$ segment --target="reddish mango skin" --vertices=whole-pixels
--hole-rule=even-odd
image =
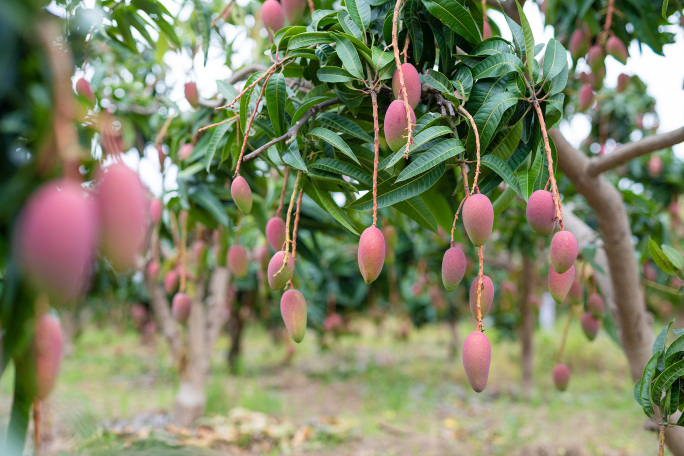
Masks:
[[[495,292],[493,283],[490,277],[483,275],[482,278],[483,283],[480,304],[482,317],[488,314],[493,304],[494,294]],[[477,317],[477,293],[478,279],[477,277],[472,281],[469,293],[469,300],[471,312],[476,319]]]
[[[592,293],[587,300],[587,309],[594,317],[598,319],[603,317],[605,313],[605,304],[604,300],[600,295],[596,293]]]
[[[594,92],[591,84],[587,83],[582,85],[579,94],[579,100],[578,107],[579,111],[584,111],[593,105],[594,101]]]
[[[594,317],[590,312],[585,312],[582,316],[580,321],[582,329],[589,341],[593,341],[595,339],[599,329],[599,320]]]
[[[90,83],[84,78],[80,78],[76,84],[76,91],[78,95],[86,99],[92,103],[95,103],[96,99],[91,87]]]
[[[231,184],[231,196],[238,208],[246,215],[251,212],[252,204],[252,192],[246,180],[241,176],[236,177]],[[272,2],[276,0],[268,0]]]
[[[160,271],[160,267],[159,263],[155,260],[153,260],[148,264],[146,272],[148,277],[152,280],[156,280],[158,276]]]
[[[535,232],[544,236],[548,236],[554,231],[556,223],[555,218],[555,208],[552,193],[544,190],[537,190],[529,198],[526,209],[526,215],[528,223]]]
[[[568,386],[571,375],[571,370],[566,364],[560,363],[554,367],[552,374],[553,381],[556,388],[560,391],[566,391]]]
[[[97,201],[99,209],[102,232],[102,239],[101,246],[103,251],[117,270],[124,270],[132,268],[135,264],[135,260],[142,247],[148,226],[147,202],[146,191],[137,173],[122,163],[118,163],[108,167],[105,171],[100,173],[101,178],[97,194]]]
[[[246,276],[248,271],[248,261],[246,249],[240,245],[234,245],[229,248],[227,255],[227,263],[230,270],[236,278],[242,278]]]
[[[269,39],[273,42],[273,37],[285,24],[285,15],[281,4],[276,0],[266,0],[261,7],[261,16],[264,27],[268,30]]]
[[[41,400],[45,399],[51,392],[54,388],[61,363],[63,347],[63,339],[61,326],[57,318],[50,314],[46,314],[39,317],[36,323],[34,340],[36,355],[36,399]]]
[[[577,28],[573,33],[570,38],[569,49],[571,53],[573,60],[577,61],[578,59],[586,54],[588,47],[588,41],[583,29]]]
[[[621,73],[618,77],[618,81],[616,91],[618,93],[622,93],[627,87],[631,79],[631,77],[625,73]]]
[[[172,312],[174,319],[178,322],[182,324],[186,323],[190,314],[191,308],[191,299],[187,294],[179,292],[173,297],[172,304]]]
[[[183,161],[187,161],[190,157],[192,154],[194,150],[194,145],[190,143],[187,143],[182,145],[179,149],[178,155],[181,160]]]
[[[198,93],[197,86],[195,82],[186,82],[184,88],[184,92],[186,100],[194,107],[197,107],[199,98]]]
[[[17,258],[22,269],[31,284],[57,298],[69,301],[77,298],[85,291],[90,277],[97,244],[98,230],[98,218],[97,207],[78,183],[65,180],[46,182],[30,196],[19,217],[14,245]]]
[[[580,277],[575,277],[569,291],[568,296],[572,301],[578,302],[582,300],[583,296],[583,286]]]
[[[163,208],[161,201],[155,198],[150,201],[149,210],[150,218],[152,225],[156,225],[161,219]]]
[[[627,63],[627,59],[629,55],[627,49],[625,45],[620,39],[613,35],[614,36],[610,36],[606,42],[606,49],[607,53],[623,64],[623,65]]]
[[[483,41],[492,37],[492,30],[491,25],[490,25],[488,20],[485,20],[483,24],[482,37]]]
[[[604,50],[601,46],[597,44],[592,46],[589,50],[587,56],[587,62],[591,68],[593,73],[597,73],[604,66],[605,56]]]
[[[266,268],[269,262],[269,247],[266,245],[261,245],[255,249],[254,254],[256,258],[258,263],[262,269]]]
[[[294,268],[295,268],[293,259],[290,253],[287,254],[287,264],[284,270],[277,276],[275,275],[281,268],[284,262],[286,255],[284,251],[278,251],[273,256],[269,262],[267,270],[268,281],[270,286],[273,290],[277,290],[283,288],[292,277],[294,273]]]
[[[465,339],[462,351],[462,360],[467,379],[472,389],[476,392],[481,393],[485,388],[487,383],[491,359],[491,345],[486,335],[479,331],[473,331]]]
[[[358,262],[362,276],[367,285],[375,281],[380,274],[384,265],[385,253],[386,247],[384,237],[380,229],[372,226],[365,229],[360,238],[358,249]]]
[[[403,100],[399,99],[392,102],[385,113],[384,124],[384,135],[389,147],[392,151],[396,152],[407,144],[404,136],[408,136],[408,127],[406,119],[406,113]],[[413,110],[409,106],[412,124],[416,124],[416,118]]]
[[[454,291],[458,286],[462,280],[466,269],[466,258],[462,249],[458,246],[454,246],[447,250],[443,256],[442,269],[442,279],[445,289],[449,292]]]
[[[172,269],[172,270],[168,271],[164,277],[163,284],[165,292],[170,295],[175,291],[178,286],[179,280],[179,275],[176,270]]]
[[[573,264],[569,270],[562,274],[557,273],[552,266],[549,266],[548,279],[548,284],[550,293],[555,301],[559,304],[563,302],[569,291],[574,279],[575,269]]]
[[[304,296],[299,290],[293,289],[289,289],[282,294],[280,305],[281,315],[289,334],[294,342],[299,343],[302,341],[305,335],[307,323],[307,305]]]
[[[467,197],[463,205],[462,212],[463,222],[467,233],[471,241],[475,246],[479,247],[485,244],[491,235],[493,227],[494,215],[493,207],[488,197],[479,193]]]
[[[193,257],[196,263],[201,264],[204,257],[207,247],[205,242],[201,240],[197,240],[192,244]]]
[[[282,0],[282,8],[289,24],[292,25],[298,22],[304,13],[306,6],[306,0]]]
[[[409,63],[405,63],[401,66],[404,77],[404,81],[407,92],[408,104],[414,109],[420,102],[422,88],[419,74],[415,67]],[[403,93],[401,89],[400,76],[399,71],[396,69],[392,79],[392,87],[394,96],[396,100],[403,100]]]
[[[577,257],[578,251],[578,245],[575,236],[568,231],[559,231],[553,237],[550,248],[550,260],[554,270],[560,274],[563,274],[573,266]]]
[[[279,217],[272,217],[267,223],[265,231],[267,240],[272,249],[277,252],[282,249],[286,239],[286,228],[285,223],[283,219]]]

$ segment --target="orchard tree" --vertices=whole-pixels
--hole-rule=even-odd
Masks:
[[[156,316],[184,377],[177,401],[177,420],[187,424],[204,412],[204,389],[213,345],[229,315],[225,302],[263,267],[289,336],[298,343],[304,339],[309,315],[322,317],[316,291],[370,299],[369,286],[392,293],[392,285],[383,288],[385,258],[392,258],[391,229],[410,237],[424,229],[443,234],[441,278],[447,291],[457,290],[466,272],[466,250],[478,271],[468,290],[475,327],[463,343],[462,362],[470,385],[477,393],[486,389],[492,348],[482,321],[493,305],[496,288],[485,251],[499,236],[507,207],[516,199],[526,202],[526,214],[534,245],[551,236],[548,259],[537,260],[548,272],[548,288],[555,301],[563,303],[576,279],[576,258],[596,234],[562,202],[576,190],[593,211],[603,242],[596,261],[604,266],[595,279],[612,314],[635,381],[650,360],[654,329],[647,317],[627,211],[610,171],[634,159],[684,141],[684,128],[659,135],[642,127],[652,104],[633,103],[634,112],[624,111],[621,97],[643,98],[645,87],[637,79],[622,75],[615,90],[604,86],[606,55],[625,63],[630,42],[661,52],[674,36],[662,27],[682,18],[677,5],[653,1],[559,2],[548,0],[540,6],[556,37],[537,44],[520,3],[461,0],[347,0],[343,6],[328,0],[215,5],[217,13],[200,0],[179,2],[189,20],[180,22],[160,2],[100,0],[90,10],[77,1],[59,1],[48,10],[41,1],[9,0],[14,13],[0,16],[0,24],[17,51],[9,63],[9,84],[2,85],[3,156],[0,216],[2,268],[2,373],[11,359],[17,372],[10,433],[23,443],[31,404],[47,396],[56,378],[61,345],[59,325],[48,309],[64,309],[85,295],[95,263],[122,274],[144,273]],[[194,67],[183,84],[190,110],[173,102],[167,54],[187,55],[206,66],[218,49],[232,71],[232,54],[248,42],[256,47],[253,61],[216,83],[216,94],[200,93],[192,76],[206,70]],[[138,176],[120,161],[126,150],[143,155],[152,148],[167,179],[176,170],[176,184],[158,200],[150,199]],[[335,249],[350,237],[358,239],[356,276],[327,289],[330,277],[312,272],[331,260],[319,246]],[[563,117],[585,111],[595,125],[588,146],[621,143],[610,152],[593,157],[571,146],[557,128]],[[664,435],[674,454],[684,454],[684,432],[673,426]],[[592,335],[603,307],[593,297],[582,325]],[[502,12],[513,39],[507,42],[490,16]],[[552,372],[559,389],[566,387],[570,371],[560,365]],[[274,253],[269,259],[259,234],[263,232]],[[188,344],[183,343],[179,331],[187,320]],[[631,115],[643,117],[632,125],[619,120]],[[90,77],[79,77],[71,91],[76,67]],[[10,440],[10,451],[20,452],[23,445]],[[657,404],[651,415],[663,423]],[[235,39],[244,31],[253,41]],[[637,129],[644,138],[630,143]],[[522,291],[527,303],[533,288]],[[303,266],[301,257],[318,268]]]

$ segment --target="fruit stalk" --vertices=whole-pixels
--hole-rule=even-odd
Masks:
[[[480,144],[479,133],[476,125],[473,118],[467,110],[461,106],[457,107],[459,112],[468,119],[475,135],[476,147],[476,170],[472,187],[473,191],[479,193],[479,189],[477,183],[479,177],[480,171]],[[467,182],[467,178],[465,181]]]
[[[570,307],[564,328],[558,353],[556,357],[556,362],[557,364],[561,363],[562,357],[564,351],[567,338],[569,331],[570,325],[574,315],[575,307]]]
[[[559,221],[560,231],[564,230],[562,210],[561,203],[556,180],[553,169],[553,159],[544,118],[538,100],[534,100],[533,104],[539,120],[544,143],[544,145],[548,161],[548,169],[551,183],[551,187],[556,211],[556,217]]]
[[[292,243],[292,261],[294,267],[296,260],[297,235],[298,226],[300,215],[301,204],[303,193],[303,189],[300,189],[299,194],[297,199],[297,203],[294,224],[293,228]],[[291,277],[287,284],[291,288],[293,288],[292,281]]]
[[[403,51],[402,50],[402,54],[404,57],[404,63],[407,63],[408,58],[407,55],[410,42],[410,36],[411,35],[407,34],[405,39]]]
[[[454,237],[455,227],[460,211],[465,200],[470,194],[469,189],[467,178],[467,173],[465,167],[465,163],[460,163],[460,167],[463,180],[464,183],[465,197],[461,202],[455,214],[454,220],[452,225],[450,247],[453,248],[454,244]]]
[[[602,31],[598,39],[599,44],[600,43],[604,45],[612,25],[612,18],[615,9],[614,4],[614,0],[608,0],[608,3],[606,11],[606,20]]]
[[[401,62],[397,36],[398,32],[398,23],[399,13],[403,6],[403,0],[397,0],[394,8],[392,32],[392,45],[397,69],[399,73],[399,78],[406,114],[408,134],[405,152],[405,158],[408,159],[409,148],[413,143],[412,133],[414,124],[412,124],[410,107],[408,99],[408,94],[406,89],[403,71]]]
[[[286,166],[283,181],[283,187],[280,194],[279,203],[278,207],[276,211],[275,217],[280,217],[280,215],[282,211],[285,193],[286,191],[290,168]]]
[[[291,196],[290,201],[288,208],[286,220],[286,239],[284,247],[284,256],[283,263],[281,267],[273,276],[278,276],[285,270],[288,263],[289,254],[288,256],[290,241],[290,224],[291,218],[292,208],[295,204],[295,196],[297,193],[302,172],[300,170],[297,174],[297,176]]]
[[[484,328],[482,322],[481,300],[482,296],[483,278],[483,248],[481,245],[478,249],[479,266],[478,273],[477,301],[477,317],[478,321],[477,330],[484,332]]]
[[[274,72],[270,72],[263,83],[257,100],[255,106],[254,111],[251,116],[245,130],[244,134],[244,138],[242,146],[238,160],[236,166],[236,170],[234,176],[235,177],[239,175],[239,171],[243,156],[246,148],[249,135],[253,121],[257,114],[258,110],[259,103],[260,103],[264,93],[269,80],[273,73]]]
[[[379,163],[379,126],[378,113],[377,94],[375,90],[371,88],[370,92],[372,101],[374,126],[374,160],[373,183],[373,221],[372,226],[376,228],[377,222],[377,179]]]

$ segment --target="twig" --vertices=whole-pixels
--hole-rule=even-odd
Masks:
[[[282,266],[273,276],[278,276],[284,271],[286,266],[288,262],[289,254],[289,246],[291,242],[290,233],[290,225],[292,209],[295,203],[295,196],[297,192],[302,173],[302,171],[298,171],[293,190],[291,195],[290,202],[287,212],[286,221],[286,240],[284,244],[284,250],[285,254]]]
[[[252,123],[258,112],[258,108],[264,93],[269,80],[273,73],[270,73],[266,78],[263,84],[261,89],[253,112],[246,127],[244,134],[244,138],[240,154],[237,161],[236,168],[234,176],[239,176],[239,171],[249,137],[249,133],[251,129]]]
[[[313,0],[308,0],[308,4],[310,11],[311,14],[313,14],[315,10],[313,2]]]
[[[478,275],[477,298],[477,315],[478,325],[476,329],[484,332],[484,327],[482,323],[481,299],[482,295],[483,279],[482,280],[483,272],[483,247],[479,245],[478,252],[478,256],[479,264]]]
[[[283,181],[283,187],[281,191],[278,207],[276,211],[275,217],[279,218],[282,210],[284,199],[285,194],[290,170],[290,167],[286,167],[284,176]]]
[[[373,221],[372,226],[377,227],[377,182],[379,162],[379,126],[378,113],[377,94],[375,90],[371,89],[370,91],[373,111],[374,129],[374,160],[373,183],[372,191],[373,193]]]
[[[155,147],[158,147],[162,142],[171,123],[175,115],[170,115],[166,120],[156,138],[154,142]]]
[[[206,126],[199,129],[198,132],[199,133],[208,129],[227,123],[237,119],[239,119],[239,114],[235,116],[231,117],[222,121]]]
[[[276,61],[273,65],[266,70],[266,72],[258,78],[251,84],[240,92],[231,102],[226,105],[220,106],[214,109],[219,110],[233,108],[234,104],[245,94],[254,87],[265,78],[271,76],[275,72],[276,68],[281,62]]]
[[[403,51],[402,53],[404,57],[404,63],[407,63],[407,54],[409,47],[410,39],[410,35],[407,33],[405,40]]]
[[[265,150],[281,141],[286,140],[295,136],[296,136],[301,127],[305,124],[307,120],[322,110],[330,106],[337,104],[342,101],[338,98],[332,98],[310,108],[287,132],[280,136],[273,139],[244,157],[243,162],[254,158]]]
[[[473,118],[467,110],[463,106],[459,106],[458,111],[463,115],[468,118],[472,128],[475,135],[476,147],[476,170],[472,187],[473,191],[479,193],[479,189],[477,185],[478,178],[480,173],[480,144],[479,133],[475,122]]]
[[[604,45],[608,35],[609,35],[612,23],[612,19],[615,9],[614,4],[614,0],[608,0],[608,3],[606,13],[606,20],[602,31],[597,38],[597,41],[602,45]]]
[[[303,189],[300,189],[297,201],[295,217],[293,229],[292,242],[292,256],[293,266],[295,265],[296,261],[297,234],[301,208],[301,204],[303,193]],[[289,287],[293,289],[292,281],[292,277],[288,282]]]
[[[398,40],[397,36],[399,12],[403,6],[403,0],[397,0],[394,8],[392,32],[392,45],[397,69],[399,73],[399,79],[405,108],[407,123],[407,128],[408,132],[407,141],[404,157],[407,159],[409,154],[409,148],[413,143],[412,133],[414,125],[411,118],[411,112],[405,82],[399,51]]]
[[[556,217],[559,221],[560,231],[564,230],[562,211],[561,203],[553,168],[553,159],[545,123],[539,102],[534,99],[533,104],[537,113],[544,142],[545,149],[548,161],[548,168],[552,191],[556,212]]]

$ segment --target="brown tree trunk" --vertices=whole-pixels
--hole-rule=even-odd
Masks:
[[[520,298],[521,320],[520,336],[521,344],[521,357],[522,379],[521,385],[524,392],[530,392],[533,387],[533,369],[534,365],[533,350],[534,314],[530,304],[530,298],[535,292],[537,270],[533,259],[523,255],[523,270],[521,276]]]
[[[229,369],[232,374],[236,374],[238,370],[238,363],[241,352],[241,343],[244,326],[244,321],[242,317],[242,310],[241,306],[232,306],[230,316],[230,320],[227,326],[230,340],[230,347],[228,351],[227,358]],[[240,300],[244,303],[248,302],[247,293],[243,293],[243,299]]]

